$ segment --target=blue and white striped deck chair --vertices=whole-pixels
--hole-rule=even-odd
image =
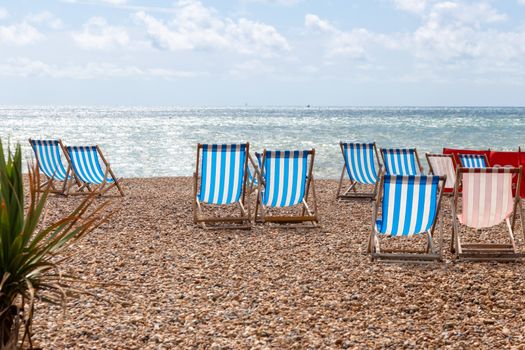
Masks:
[[[418,175],[422,174],[423,170],[417,152],[416,148],[408,149],[383,149],[382,147],[381,152],[385,169],[385,174],[392,175]]]
[[[362,198],[367,198],[374,199],[376,195],[379,176],[382,167],[379,161],[379,157],[375,143],[346,143],[340,142],[340,146],[344,160],[344,165],[342,170],[337,194],[337,198],[341,199]],[[345,171],[351,182],[350,186],[345,192],[341,194]],[[373,192],[357,192],[356,186],[359,184],[366,186],[373,186]]]
[[[383,175],[381,179],[378,199],[375,206],[373,216],[373,226],[369,244],[369,251],[372,255],[372,259],[377,259],[395,261],[426,261],[441,260],[441,250],[443,242],[443,233],[441,229],[439,248],[435,247],[433,241],[434,231],[439,213],[441,202],[443,186],[446,180],[446,176],[422,175],[411,176],[393,175]],[[427,246],[425,251],[397,250],[381,251],[379,236],[404,237],[410,237],[425,233],[427,237]],[[381,204],[381,217],[378,217],[378,212]]]
[[[249,157],[249,143],[243,144],[197,144],[197,163],[194,175],[194,222],[205,228],[230,228],[251,229],[249,205],[245,205],[246,187],[248,178],[247,173]],[[203,211],[203,204],[218,205],[238,204],[241,212],[240,216],[206,216]],[[222,223],[222,226],[216,225]]]
[[[48,180],[38,188],[38,191],[42,191],[49,185],[49,192],[64,194],[68,183],[71,179],[69,163],[66,170],[62,161],[61,154],[65,151],[61,140],[36,140],[28,139],[34,152],[39,169],[43,173]],[[60,181],[63,183],[60,188],[55,187],[55,181]]]
[[[119,179],[116,178],[109,164],[104,157],[98,145],[93,146],[66,146],[67,156],[76,177],[82,183],[74,194],[94,193],[100,195],[102,195],[114,187],[117,188],[121,196],[125,195],[119,183]],[[102,167],[101,160],[104,165],[104,171]],[[83,192],[86,188],[88,192]]]
[[[313,228],[318,223],[317,207],[313,177],[313,165],[315,154],[315,150],[311,150],[279,151],[270,151],[264,150],[263,155],[256,206],[256,221],[260,221],[264,223],[272,222],[277,223],[311,223]],[[270,215],[270,210],[278,208],[293,207],[299,205],[303,208],[299,216],[292,213],[286,215]],[[310,188],[312,192],[313,204],[310,206],[308,199]]]
[[[485,168],[490,167],[487,157],[485,154],[458,154],[458,158],[462,167],[465,168]]]

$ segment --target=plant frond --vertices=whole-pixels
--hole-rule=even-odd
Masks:
[[[12,307],[17,307],[17,315],[23,316],[25,330],[22,343],[27,339],[32,347],[30,328],[35,302],[39,300],[61,306],[65,314],[67,297],[83,294],[98,297],[96,294],[83,286],[96,286],[92,281],[86,281],[71,275],[63,274],[60,267],[67,259],[67,248],[109,220],[114,212],[107,212],[109,201],[95,206],[95,195],[89,195],[84,199],[67,215],[51,223],[46,223],[47,202],[52,186],[51,180],[44,186],[40,185],[40,172],[37,164],[33,163],[28,164],[28,186],[29,190],[27,208],[24,207],[24,178],[22,174],[22,154],[20,145],[16,146],[14,153],[8,147],[6,153],[0,139],[0,271],[2,275],[0,281],[0,320],[5,317],[12,317]]]

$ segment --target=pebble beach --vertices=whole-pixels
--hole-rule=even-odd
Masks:
[[[388,349],[411,348],[470,348],[525,349],[525,267],[524,263],[457,263],[448,249],[450,242],[450,206],[447,199],[443,202],[444,228],[443,262],[426,265],[372,263],[365,250],[371,225],[372,205],[370,201],[335,201],[337,182],[333,180],[316,180],[320,226],[313,229],[290,229],[273,226],[255,225],[252,230],[204,230],[194,225],[192,219],[192,179],[185,177],[126,179],[124,183],[125,197],[112,199],[111,207],[117,211],[111,220],[72,247],[69,260],[64,263],[65,271],[98,283],[88,288],[92,294],[68,299],[68,310],[64,316],[60,307],[37,302],[33,327],[34,346],[50,349],[68,348],[83,349],[252,349],[384,348]],[[50,198],[48,205],[49,220],[69,212],[82,198],[54,196]],[[505,227],[501,225],[499,230],[473,239],[505,240]],[[523,236],[517,233],[517,245],[523,252]],[[408,244],[423,246],[424,240],[415,238]],[[408,242],[392,239],[384,244],[396,245]]]
[[[0,254],[0,350],[185,350],[464,349],[525,350],[525,0],[340,0],[318,1],[294,0],[106,0],[0,1]],[[361,192],[350,200],[353,188]]]

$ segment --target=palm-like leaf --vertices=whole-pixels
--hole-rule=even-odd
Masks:
[[[75,278],[63,278],[57,256],[73,243],[106,221],[110,215],[103,216],[107,202],[90,211],[95,197],[89,196],[67,216],[46,226],[43,225],[43,218],[49,191],[49,188],[41,194],[37,191],[40,180],[38,166],[29,166],[29,206],[24,210],[24,190],[22,170],[22,156],[19,144],[13,154],[8,150],[7,159],[0,141],[0,348],[7,346],[17,345],[18,328],[14,327],[19,317],[24,321],[25,329],[21,344],[27,338],[30,343],[29,325],[32,318],[33,302],[37,299],[64,306],[66,295],[77,293],[82,290],[74,287]]]

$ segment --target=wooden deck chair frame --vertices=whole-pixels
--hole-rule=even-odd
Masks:
[[[246,193],[248,178],[248,163],[251,158],[249,151],[249,143],[245,143],[246,147],[246,154],[243,165],[244,167],[244,174],[242,182],[242,193],[239,201],[234,203],[238,205],[240,210],[240,216],[228,216],[224,217],[210,216],[206,216],[203,212],[203,203],[200,202],[197,197],[199,189],[200,172],[199,171],[200,167],[201,155],[204,145],[200,143],[197,146],[197,155],[196,168],[193,177],[193,217],[194,223],[205,229],[209,229],[213,230],[220,229],[240,229],[249,230],[252,228],[251,219],[251,211],[249,202],[246,201]]]
[[[105,167],[104,177],[104,181],[98,185],[90,184],[86,182],[82,181],[76,172],[72,164],[73,164],[66,147],[62,145],[64,153],[71,167],[71,169],[77,181],[77,189],[73,192],[71,192],[71,181],[68,187],[66,193],[72,195],[83,195],[92,194],[96,195],[101,196],[105,195],[108,191],[116,187],[121,197],[124,197],[124,193],[121,187],[120,182],[121,178],[117,178],[114,174],[109,163],[104,156],[99,146],[95,145],[98,154],[101,160]],[[112,178],[114,183],[108,183],[107,181],[108,173]]]
[[[49,187],[48,191],[51,193],[58,194],[67,195],[67,190],[69,187],[71,181],[75,181],[76,184],[79,185],[79,181],[76,177],[72,169],[71,165],[65,152],[65,149],[61,139],[56,140],[58,143],[60,150],[64,155],[67,164],[66,173],[66,178],[63,183],[60,187],[56,186],[56,182],[61,181],[54,178],[55,177],[50,177],[42,171],[40,169],[40,159],[38,153],[33,146],[33,139],[29,138],[28,140],[30,144],[36,159],[39,174],[43,172],[45,180],[37,189],[37,192],[43,192]]]
[[[436,208],[436,215],[433,223],[430,229],[426,232],[427,240],[427,245],[425,251],[402,249],[390,249],[386,250],[380,248],[378,236],[380,234],[376,232],[376,223],[383,197],[383,190],[384,176],[380,176],[380,182],[379,189],[373,210],[372,230],[369,238],[367,251],[371,256],[372,261],[376,260],[389,263],[430,263],[442,260],[443,239],[444,235],[443,228],[443,215],[440,216],[442,196],[443,196],[443,187],[446,180],[446,176],[439,176],[440,185],[438,187],[438,196]],[[437,250],[434,243],[434,237],[435,229],[439,219],[439,238]]]
[[[459,224],[458,215],[459,189],[462,184],[462,174],[471,172],[472,168],[458,168],[456,174],[457,180],[454,192],[452,211],[452,227],[451,252],[456,254],[459,261],[497,261],[508,262],[520,260],[525,256],[525,254],[517,252],[514,237],[514,231],[516,216],[519,211],[521,225],[520,226],[522,236],[525,240],[525,230],[524,228],[525,222],[523,214],[522,202],[520,196],[520,187],[522,175],[522,166],[515,168],[484,168],[484,172],[491,172],[495,169],[508,169],[511,174],[518,176],[513,204],[513,211],[510,217],[505,220],[509,235],[510,244],[474,244],[461,243],[460,230],[460,226],[468,226]],[[477,232],[482,231],[478,229]]]
[[[483,156],[486,166],[486,168],[490,168],[491,166],[491,165],[488,158],[486,154],[466,154],[458,153],[458,167],[463,167],[463,164],[462,166],[461,162],[460,156]]]
[[[255,223],[259,222],[265,224],[269,223],[284,224],[289,228],[314,228],[318,226],[319,220],[317,212],[317,201],[315,189],[315,184],[313,176],[313,167],[315,155],[315,149],[307,150],[308,158],[309,157],[305,192],[301,203],[302,207],[301,215],[269,215],[268,212],[270,208],[267,208],[262,201],[262,190],[265,183],[262,174],[264,174],[266,159],[266,149],[264,149],[262,159],[262,166],[259,172],[259,176],[257,196],[255,211]],[[310,190],[311,188],[313,203],[308,201]]]
[[[249,161],[252,166],[253,170],[252,177],[251,181],[249,181],[249,188],[248,193],[251,194],[256,191],[258,191],[258,182],[260,178],[260,170],[258,164],[253,158],[250,153],[248,156],[249,157]],[[257,158],[257,153],[255,153],[255,157]],[[257,179],[257,184],[256,182]]]
[[[454,168],[456,170],[457,166],[455,158],[453,154],[441,154],[429,153],[425,153],[425,156],[427,160],[427,162],[429,166],[429,174],[435,175],[439,175],[440,174],[436,174],[430,161],[431,157],[450,158],[452,162]],[[450,192],[447,192],[443,191],[443,195],[452,198],[454,194],[454,187],[452,187]],[[456,173],[454,169],[454,176],[455,176]]]
[[[346,170],[346,164],[347,160],[344,154],[343,142],[340,142],[340,147],[343,157],[344,161],[343,168],[341,174],[336,197],[338,199],[344,200],[353,199],[367,199],[374,200],[377,194],[377,192],[379,181],[377,181],[373,186],[373,192],[357,192],[356,185],[360,183],[350,178],[350,185],[341,195],[341,191],[343,184],[344,178]],[[382,173],[383,166],[380,161],[380,157],[375,142],[371,144],[373,144],[374,151],[378,165],[377,175],[379,180]]]
[[[416,159],[417,165],[419,169],[420,174],[423,174],[424,169],[423,168],[418,155],[417,148],[395,148],[397,149],[404,150],[402,149],[409,150],[414,150],[415,157]],[[380,148],[381,160],[382,158],[383,164],[385,175],[387,171],[386,166],[386,162],[384,156],[383,150],[387,150],[391,148]]]

